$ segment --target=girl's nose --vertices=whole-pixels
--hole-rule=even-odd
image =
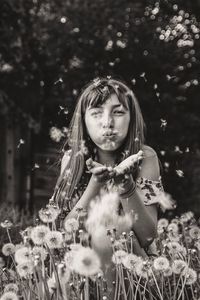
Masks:
[[[102,124],[103,128],[112,128],[113,126],[113,120],[111,116],[106,114],[104,114],[104,116],[102,118]]]

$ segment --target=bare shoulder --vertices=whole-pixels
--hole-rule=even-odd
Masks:
[[[155,150],[151,147],[147,145],[143,145],[142,148],[142,150],[144,154],[144,158],[148,158],[157,156],[157,154]]]
[[[147,178],[153,180],[158,180],[160,176],[160,169],[157,155],[155,150],[149,146],[145,145],[142,148],[142,149],[144,153],[144,157],[142,162],[141,167],[139,174],[139,176]]]

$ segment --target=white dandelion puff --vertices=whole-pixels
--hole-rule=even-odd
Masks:
[[[173,273],[178,274],[183,274],[185,271],[185,269],[188,269],[188,266],[186,262],[180,259],[176,259],[178,260],[174,260],[172,264],[172,269]]]
[[[138,263],[142,263],[142,258],[134,254],[130,253],[128,254],[122,258],[122,262],[125,267],[130,270],[134,270],[136,266]]]
[[[2,253],[6,256],[8,256],[14,254],[15,250],[15,245],[12,243],[7,243],[3,245],[2,249]]]
[[[51,249],[60,248],[62,247],[63,239],[62,233],[58,231],[50,231],[46,234],[45,239],[45,241],[49,248]]]
[[[190,268],[187,268],[185,272],[184,276],[186,279],[186,280],[185,284],[187,285],[191,285],[195,283],[197,279],[197,273],[194,269]]]
[[[158,257],[154,259],[153,264],[154,268],[159,271],[163,271],[168,269],[170,265],[169,262],[169,260],[165,257]]]
[[[179,228],[178,230],[178,225],[174,223],[170,223],[167,228],[167,231],[170,231],[174,233],[174,234],[178,234]]]
[[[18,249],[17,249],[15,253],[15,261],[19,264],[26,262],[29,262],[32,258],[30,250],[28,247],[22,247]]]
[[[34,227],[31,232],[31,238],[33,242],[37,245],[40,245],[44,243],[45,242],[45,238],[48,232],[49,234],[50,230],[49,227],[48,227],[45,225],[39,225],[35,227]]]
[[[118,250],[114,252],[112,256],[112,262],[117,265],[120,264],[124,263],[123,262],[123,259],[127,256],[127,252],[126,252],[123,250]]]
[[[99,257],[98,256],[94,250],[88,247],[86,248],[82,247],[77,251],[74,252],[73,266],[72,267],[75,272],[81,275],[86,276],[91,276],[97,274],[99,271],[101,266]]]
[[[64,228],[67,233],[71,233],[77,231],[79,227],[79,223],[77,219],[73,218],[67,219],[67,217],[64,221]]]
[[[25,262],[18,264],[16,268],[18,273],[20,276],[21,277],[25,277],[25,278],[32,274],[33,274],[34,268],[33,263],[32,263],[28,261],[26,262]]]
[[[45,208],[43,210],[43,208],[39,210],[39,216],[42,222],[46,223],[50,223],[55,221],[57,218],[60,212],[60,210],[56,208],[49,206],[51,207]]]
[[[191,238],[196,240],[200,239],[200,228],[197,226],[192,226],[189,230],[189,234]]]
[[[16,293],[11,291],[7,292],[6,292],[1,296],[0,300],[18,300],[19,299]]]
[[[43,247],[38,246],[34,246],[32,250],[32,255],[35,256],[39,256],[41,260],[45,260],[46,259],[48,254],[46,249]]]
[[[160,227],[165,228],[168,226],[169,222],[166,218],[162,218],[158,220],[158,224],[156,224]]]
[[[142,263],[138,263],[136,266],[135,271],[138,276],[143,278],[147,279],[151,276],[151,272],[149,268],[145,262],[140,262]]]
[[[177,242],[172,241],[172,242],[167,243],[167,246],[169,254],[173,255],[177,255],[176,254],[181,252],[182,251],[182,247],[181,244],[180,244]]]

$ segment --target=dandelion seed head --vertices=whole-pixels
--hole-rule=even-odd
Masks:
[[[1,222],[1,227],[4,228],[10,229],[13,225],[13,223],[11,221],[7,220],[3,221],[5,222]]]
[[[49,248],[52,249],[60,248],[62,247],[63,239],[62,233],[58,231],[50,231],[46,234],[45,238],[45,241]]]
[[[67,217],[64,221],[64,228],[67,233],[72,233],[77,231],[79,227],[79,223],[77,219],[73,218],[68,219]]]
[[[134,254],[130,253],[128,254],[122,258],[122,262],[125,267],[130,270],[134,270],[136,266],[138,263],[142,263],[142,258]]]
[[[32,258],[30,250],[28,247],[22,247],[20,248],[15,251],[15,260],[18,264],[25,263],[31,261]]]
[[[14,254],[15,250],[15,245],[11,243],[7,243],[3,245],[2,249],[2,253],[6,256],[8,256]]]
[[[16,293],[11,291],[7,291],[9,292],[3,292],[5,293],[1,296],[0,300],[19,300],[19,299]]]
[[[35,256],[40,256],[38,257],[42,260],[45,260],[46,259],[48,254],[45,248],[43,247],[38,246],[34,246],[32,250],[32,255]]]
[[[127,255],[127,251],[126,253],[124,250],[118,250],[114,252],[112,256],[112,262],[117,265],[120,264],[124,263],[123,262],[123,257],[124,259]]]
[[[186,280],[185,284],[187,285],[191,285],[195,283],[197,279],[197,273],[194,269],[190,268],[186,268],[183,272],[183,274],[186,279]]]
[[[159,271],[163,271],[169,268],[170,264],[169,265],[169,260],[165,257],[157,257],[159,258],[155,258],[153,264],[154,268]]]
[[[37,245],[41,245],[45,242],[45,238],[48,232],[49,234],[50,230],[49,227],[48,227],[45,225],[39,225],[35,227],[34,227],[31,232],[31,238],[33,242]]]
[[[166,228],[168,226],[169,222],[166,218],[162,218],[158,220],[158,226],[164,228]]]
[[[98,273],[100,269],[101,266],[99,257],[98,256],[94,250],[88,247],[87,248],[83,247],[78,250],[74,252],[74,256],[72,269],[77,273],[84,276],[92,276]]]
[[[21,277],[25,277],[25,278],[32,274],[33,274],[34,268],[34,266],[32,262],[28,261],[27,262],[19,263],[16,268],[18,273],[20,276]]]
[[[187,271],[185,270],[188,269],[188,266],[186,262],[180,259],[176,259],[178,260],[174,260],[172,264],[172,269],[173,273],[178,274],[182,274]]]
[[[43,208],[39,210],[39,216],[42,222],[46,223],[50,223],[55,221],[57,218],[60,212],[60,210],[51,206],[47,208]]]
[[[189,230],[189,234],[191,238],[196,240],[200,239],[200,228],[197,226],[192,226]]]

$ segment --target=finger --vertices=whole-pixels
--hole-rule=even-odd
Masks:
[[[107,172],[108,172],[107,169],[107,167],[103,166],[99,167],[96,167],[91,169],[90,172],[91,172],[95,175],[99,175],[104,173]]]

